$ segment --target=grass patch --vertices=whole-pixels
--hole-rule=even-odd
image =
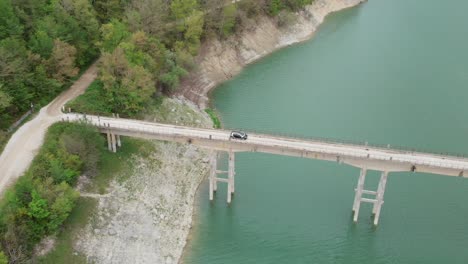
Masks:
[[[71,108],[72,112],[76,112],[83,113],[99,115],[108,114],[112,112],[108,104],[103,100],[104,96],[103,91],[103,84],[99,80],[95,80],[88,88],[84,93],[68,103],[67,103],[65,107],[66,109]]]
[[[79,198],[75,207],[61,229],[59,235],[57,236],[54,249],[46,255],[38,258],[38,263],[45,264],[63,263],[78,264],[87,263],[85,256],[76,253],[73,247],[75,239],[79,234],[79,231],[86,226],[89,216],[93,214],[97,206],[97,200],[89,198]]]
[[[113,153],[108,151],[103,153],[101,157],[98,176],[92,179],[90,186],[86,190],[87,192],[105,194],[110,182],[114,179],[120,182],[124,181],[131,172],[132,170],[131,158],[133,154],[137,154],[143,157],[147,157],[152,151],[152,144],[148,144],[148,142],[144,140],[126,137],[121,137],[122,143],[122,147],[118,149],[117,153]]]
[[[213,127],[217,129],[221,128],[221,123],[219,118],[217,114],[213,109],[209,108],[208,108],[204,110],[209,115],[213,122]]]

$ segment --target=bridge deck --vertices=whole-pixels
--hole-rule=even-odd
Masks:
[[[92,116],[86,115],[87,122],[98,127],[104,132],[110,130],[117,134],[128,136],[182,142],[188,142],[209,148],[222,150],[262,152],[275,154],[334,161],[351,165],[356,167],[382,171],[412,171],[423,172],[453,176],[468,176],[463,172],[468,170],[468,158],[447,156],[428,153],[407,151],[388,148],[381,148],[369,146],[328,142],[316,140],[305,140],[261,134],[248,134],[248,140],[240,140],[230,139],[230,131],[214,129],[205,129],[163,124],[127,119]],[[83,120],[83,115],[71,113],[62,115],[63,120],[75,121]]]

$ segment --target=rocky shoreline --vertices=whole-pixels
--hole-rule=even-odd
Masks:
[[[202,109],[206,108],[209,102],[208,93],[218,85],[240,73],[245,66],[281,48],[310,39],[328,14],[358,5],[367,0],[316,0],[312,5],[308,6],[302,11],[297,14],[297,21],[291,26],[280,28],[274,20],[268,17],[261,17],[249,28],[236,35],[235,35],[224,41],[214,40],[208,41],[202,45],[201,53],[196,59],[196,64],[198,68],[190,73],[188,77],[184,79],[177,94],[182,96],[195,103]]]

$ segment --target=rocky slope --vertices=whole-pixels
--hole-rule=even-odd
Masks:
[[[86,256],[88,263],[177,263],[182,253],[191,225],[194,199],[197,188],[209,171],[210,151],[200,149],[192,145],[153,141],[147,143],[152,145],[153,151],[149,157],[134,156],[132,160],[133,170],[124,181],[114,181],[104,195],[95,194],[86,196],[98,199],[98,208],[76,243],[76,250]],[[212,122],[206,114],[198,111],[193,105],[186,104],[179,100],[167,99],[160,108],[164,112],[155,114],[162,121],[201,127],[212,127]]]
[[[347,8],[354,6],[367,0],[316,0],[312,5],[308,6],[305,10],[298,13],[297,20],[293,25],[287,27],[279,28],[274,20],[267,17],[263,17],[256,21],[254,26],[222,42],[215,40],[205,42],[197,59],[198,68],[190,73],[190,74],[182,83],[179,94],[192,101],[202,108],[205,108],[209,100],[207,96],[210,90],[220,83],[229,79],[238,74],[244,66],[280,48],[309,39],[323,21],[326,15]]]

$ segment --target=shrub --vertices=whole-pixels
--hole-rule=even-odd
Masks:
[[[43,237],[55,233],[66,219],[74,207],[78,194],[71,186],[76,182],[78,176],[86,171],[95,169],[101,153],[104,149],[104,139],[92,128],[85,125],[77,124],[60,123],[52,126],[47,133],[45,141],[39,153],[24,176],[20,177],[16,184],[7,191],[4,198],[0,203],[0,243],[12,263],[23,263],[31,256],[33,248]],[[2,258],[0,254],[0,264]]]

